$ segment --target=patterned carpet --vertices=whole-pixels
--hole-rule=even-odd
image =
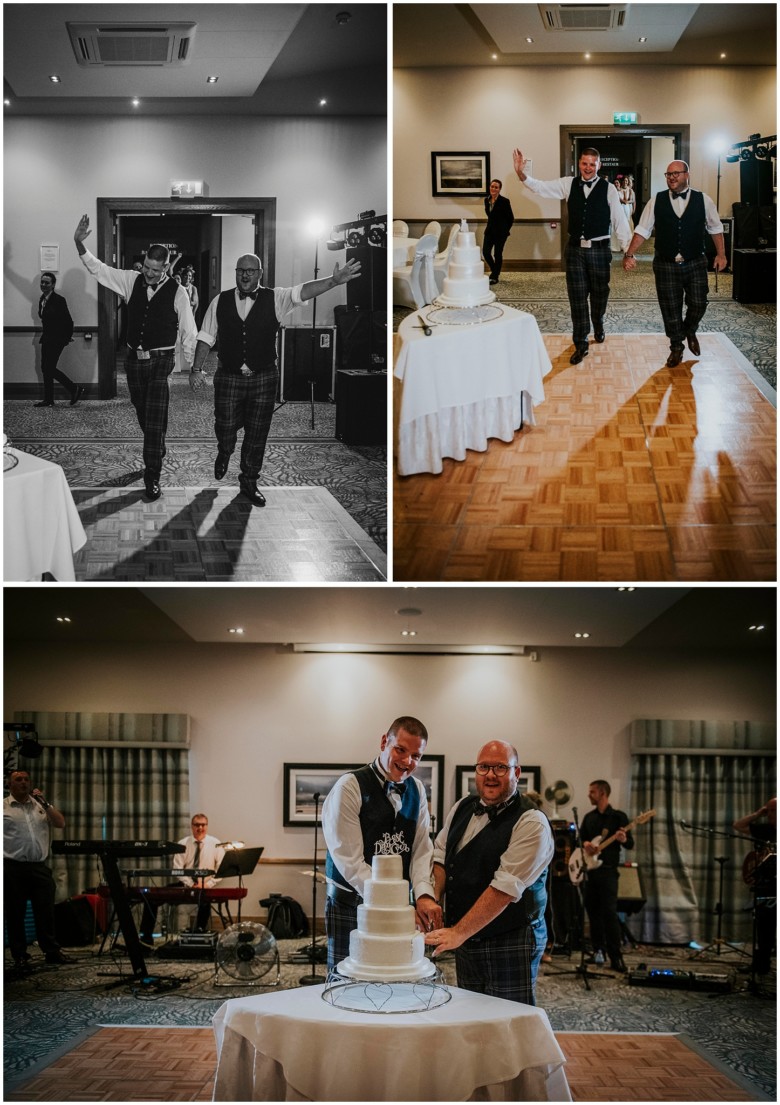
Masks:
[[[777,385],[777,365],[776,304],[751,305],[738,303],[732,299],[732,274],[719,274],[715,289],[715,273],[709,276],[709,304],[701,329],[723,332],[774,389]],[[611,291],[605,323],[607,333],[664,333],[649,256],[638,257],[638,268],[630,273],[624,273],[620,261],[613,261],[611,272]],[[564,272],[504,272],[494,290],[501,303],[534,315],[542,333],[570,333],[571,323]],[[408,311],[401,307],[394,307],[394,331]]]
[[[557,957],[544,967],[537,986],[537,1003],[545,1009],[555,1032],[629,1033],[681,1033],[731,1074],[755,1087],[754,1099],[776,1099],[776,978],[768,975],[758,993],[747,988],[747,977],[734,971],[746,960],[732,953],[688,963],[691,952],[685,948],[637,946],[623,952],[630,970],[639,964],[724,974],[730,971],[738,987],[732,992],[629,986],[625,977],[615,976],[589,979],[589,990],[571,970],[579,964],[579,955]],[[214,1013],[226,999],[266,990],[242,987],[214,988],[214,965],[208,961],[146,960],[151,974],[180,977],[183,983],[175,990],[147,990],[128,984],[108,988],[115,979],[103,977],[99,972],[116,976],[124,959],[114,963],[108,954],[98,958],[90,948],[70,949],[74,964],[57,968],[38,966],[27,979],[6,972],[4,991],[4,1060],[7,1091],[41,1069],[96,1025],[209,1026]],[[325,967],[318,963],[312,971],[309,940],[279,941],[283,988],[298,985],[301,977],[315,974],[325,980]],[[446,982],[454,983],[454,963],[451,955],[441,962]],[[271,971],[259,981],[273,981]]]
[[[309,402],[289,402],[274,414],[260,483],[261,487],[325,488],[383,551],[387,546],[387,471],[385,446],[349,446],[335,439],[336,405],[315,402],[313,429]],[[125,376],[118,374],[118,398],[106,401],[82,401],[75,409],[60,401],[54,408],[36,409],[31,401],[9,400],[4,403],[4,429],[12,445],[62,466],[70,487],[119,488],[142,485],[141,435],[128,395]],[[166,459],[161,482],[166,496],[172,488],[217,488],[213,474],[215,449],[212,392],[192,393],[184,376],[172,376]],[[224,482],[218,486],[237,490],[239,461],[235,455]]]

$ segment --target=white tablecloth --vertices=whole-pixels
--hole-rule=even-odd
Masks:
[[[399,268],[412,263],[414,259],[415,252],[419,239],[399,236],[392,236],[393,264],[393,268]]]
[[[450,987],[452,1000],[427,1012],[378,1014],[355,1012],[332,1006],[322,998],[323,984],[226,1001],[212,1018],[219,1052],[213,1100],[223,1101],[361,1101],[572,1100],[563,1069],[565,1059],[543,1010]]]
[[[40,580],[43,573],[50,573],[58,581],[75,580],[73,553],[83,546],[87,539],[62,468],[55,464],[12,448],[10,453],[18,459],[18,465],[3,474],[3,507],[4,581]]]
[[[510,442],[522,420],[534,424],[533,405],[544,401],[543,377],[552,367],[534,316],[503,306],[501,318],[473,325],[431,325],[432,335],[425,337],[418,316],[428,317],[436,308],[430,306],[403,319],[398,330],[402,343],[393,374],[403,382],[398,425],[397,461],[400,475],[442,471],[442,457],[464,460],[467,449],[485,451],[492,436]]]

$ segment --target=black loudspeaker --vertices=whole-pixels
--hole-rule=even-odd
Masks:
[[[723,226],[724,248],[727,260],[727,268],[723,271],[730,272],[732,264],[733,232],[733,227],[734,221],[732,217],[721,217],[721,222]],[[710,235],[705,233],[705,252],[708,264],[708,271],[714,271],[713,264],[716,253],[715,245]]]
[[[735,301],[742,303],[774,303],[776,299],[776,249],[735,249],[733,256],[733,274],[732,297]]]
[[[752,157],[746,160],[740,160],[740,195],[742,202],[758,206],[771,204],[773,199],[773,171],[771,159],[761,160]]]
[[[551,825],[553,830],[555,847],[555,854],[551,864],[551,871],[553,878],[562,878],[569,879],[568,865],[575,842],[574,828],[565,820],[552,820]]]
[[[382,371],[386,369],[387,361],[387,316],[385,311],[370,311],[364,308],[339,305],[334,308],[334,314],[338,339],[337,346],[337,365],[339,369],[352,369],[366,371]]]
[[[281,397],[285,400],[311,400],[311,382],[314,378],[314,399],[320,401],[326,401],[332,396],[333,380],[334,337],[332,327],[315,328],[284,328],[283,333],[283,351],[281,371]]]
[[[618,897],[617,908],[620,913],[632,914],[638,912],[644,905],[646,901],[642,886],[639,867],[631,865],[631,866],[618,866]]]
[[[548,938],[552,936],[555,946],[566,946],[570,949],[578,949],[580,945],[579,935],[580,931],[579,918],[580,903],[577,889],[571,882],[568,876],[564,879],[552,878],[550,890],[553,924],[553,934],[548,934]]]
[[[380,247],[363,246],[356,248],[346,248],[346,259],[360,261],[362,275],[346,284],[347,305],[375,311],[386,311],[387,291],[387,249]]]
[[[86,898],[81,897],[74,899],[69,899],[55,905],[55,932],[58,942],[64,946],[87,946],[94,942],[96,934],[96,921],[92,910]]]
[[[341,370],[336,373],[336,438],[349,445],[385,445],[387,440],[387,374],[383,372],[364,372],[356,370]]]

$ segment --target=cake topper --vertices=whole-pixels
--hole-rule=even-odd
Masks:
[[[410,850],[403,838],[403,834],[400,832],[391,835],[389,832],[385,832],[382,838],[375,843],[374,855],[393,855],[402,853]]]

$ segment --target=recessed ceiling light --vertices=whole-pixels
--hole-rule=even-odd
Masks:
[[[727,56],[727,54],[725,53],[721,53],[720,56],[721,59],[725,59]]]
[[[60,78],[59,76],[55,74],[51,74],[49,77],[50,82],[55,83],[60,83]]]
[[[497,60],[498,58],[498,54],[494,53],[490,55],[493,60]]]
[[[525,39],[526,43],[531,44],[533,44],[534,40],[532,37],[526,37]]]
[[[71,618],[67,616],[58,616],[56,620],[59,623],[71,623]]]
[[[214,84],[218,82],[219,78],[218,76],[213,75],[211,76],[207,76],[207,83],[212,84]]]
[[[11,102],[9,99],[4,99],[4,106],[10,106]]]
[[[586,632],[575,632],[573,637],[580,639],[589,638],[591,633]]]
[[[323,98],[322,97],[319,101],[319,106],[325,106],[327,103],[327,99]]]
[[[637,40],[641,43],[645,43],[647,41],[647,37],[646,36],[642,36]]]
[[[620,586],[615,589],[619,592],[632,592],[636,590],[636,588],[632,586]]]
[[[239,635],[243,635],[244,631],[243,627],[232,627],[228,629],[230,634]]]
[[[137,98],[133,98],[132,102],[132,106],[136,107],[140,106],[140,100]]]
[[[412,638],[417,636],[417,632],[413,630],[407,629],[402,630],[400,635],[405,638]]]
[[[763,631],[766,627],[762,624],[754,624],[749,627],[749,631]]]
[[[584,55],[585,59],[589,59],[588,60],[591,58],[591,54],[589,53],[585,53]]]

